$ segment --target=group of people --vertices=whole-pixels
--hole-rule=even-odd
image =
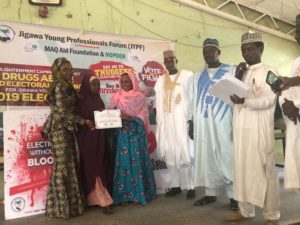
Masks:
[[[125,73],[120,76],[120,90],[113,95],[109,105],[110,109],[121,109],[122,128],[110,130],[109,136],[103,129],[95,129],[94,112],[104,110],[105,106],[99,94],[100,88],[100,81],[98,77],[92,74],[85,74],[78,93],[72,86],[72,65],[66,58],[57,58],[52,65],[53,82],[47,93],[47,98],[50,104],[51,112],[44,125],[43,136],[51,141],[54,163],[49,185],[46,202],[46,215],[50,217],[59,217],[66,218],[79,215],[83,213],[85,206],[101,206],[105,214],[113,214],[112,204],[128,205],[130,203],[144,205],[156,198],[156,186],[148,150],[147,136],[150,132],[149,113],[145,95],[139,89],[137,77],[131,73]],[[77,157],[76,142],[79,150],[79,157]]]
[[[282,83],[279,90],[273,88],[266,82],[268,71],[278,75],[276,69],[261,62],[261,58],[264,50],[264,44],[261,33],[250,31],[243,34],[241,38],[241,52],[245,61],[236,66],[224,64],[219,61],[221,50],[217,39],[207,38],[203,43],[203,57],[207,66],[195,75],[185,70],[177,71],[177,59],[174,51],[164,51],[164,62],[168,73],[158,79],[155,88],[156,95],[158,155],[165,160],[172,177],[171,189],[165,194],[167,198],[181,193],[182,189],[187,189],[187,199],[194,198],[196,194],[194,188],[200,186],[205,187],[205,195],[193,204],[199,207],[216,201],[219,187],[225,185],[230,208],[234,212],[225,220],[230,221],[237,221],[255,217],[255,206],[263,208],[263,213],[267,225],[277,225],[280,217],[279,204],[279,181],[275,166],[274,141],[274,115],[276,103],[278,97],[286,124],[285,187],[299,189],[300,185],[299,167],[297,163],[299,159],[299,139],[296,134],[299,130],[300,115],[299,111],[300,59],[296,60],[292,73],[291,78],[278,76]],[[247,84],[249,90],[244,98],[233,94],[230,98],[232,105],[210,94],[209,88],[225,76],[232,76]],[[296,39],[300,45],[300,15],[297,19]]]
[[[241,52],[245,61],[235,66],[221,63],[219,59],[221,50],[217,39],[207,38],[203,43],[203,57],[207,66],[195,75],[190,71],[177,69],[177,58],[175,52],[171,50],[163,52],[166,74],[158,78],[154,88],[155,96],[157,155],[165,161],[171,176],[170,189],[166,192],[165,197],[172,197],[187,189],[187,198],[192,200],[196,196],[195,187],[205,187],[205,195],[193,204],[201,206],[217,201],[218,190],[221,185],[225,185],[230,208],[234,212],[225,220],[236,221],[255,217],[255,206],[263,208],[263,214],[267,225],[277,225],[280,217],[279,206],[279,182],[275,166],[274,149],[274,114],[277,96],[282,109],[287,128],[286,160],[285,167],[285,188],[300,188],[299,167],[297,163],[299,159],[299,138],[295,135],[299,130],[300,59],[296,59],[291,78],[279,77],[282,81],[280,89],[274,90],[265,82],[269,71],[278,74],[276,69],[261,62],[264,46],[261,33],[250,31],[243,34],[241,38]],[[44,126],[44,136],[50,138],[55,161],[50,181],[47,199],[46,214],[51,217],[67,217],[82,214],[86,201],[88,205],[101,205],[106,213],[111,213],[111,204],[126,205],[130,203],[144,205],[156,198],[156,187],[147,147],[147,137],[150,133],[149,114],[145,93],[140,90],[137,78],[132,72],[120,75],[120,90],[113,95],[108,108],[121,110],[122,128],[111,131],[110,136],[114,137],[112,147],[103,129],[95,129],[94,118],[94,111],[102,111],[105,107],[99,95],[100,82],[97,76],[92,74],[84,76],[79,93],[75,91],[71,83],[72,73],[71,63],[64,58],[57,58],[52,66],[53,82],[48,91],[48,99],[51,106],[51,113]],[[245,97],[231,96],[232,105],[210,94],[209,88],[225,76],[233,76],[248,85],[249,89]],[[80,168],[78,168],[75,146],[75,138],[80,151]],[[296,29],[296,39],[300,45],[300,30]],[[296,21],[300,29],[300,15]]]

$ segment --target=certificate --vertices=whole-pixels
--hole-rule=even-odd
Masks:
[[[100,112],[101,111],[94,111],[95,125],[96,129],[101,129],[114,128],[118,128],[122,127],[122,123],[120,115],[121,115],[121,113],[119,109],[114,109],[110,110],[104,110]]]

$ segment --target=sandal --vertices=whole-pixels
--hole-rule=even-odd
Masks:
[[[214,202],[218,201],[217,200],[216,196],[206,196],[198,200],[193,204],[196,206],[200,206],[208,204]]]
[[[231,215],[226,218],[226,221],[229,222],[235,222],[247,219],[249,218],[243,216],[240,211],[241,210],[236,210],[238,211],[234,211]]]
[[[234,200],[235,199],[230,199],[230,205],[229,203],[230,209],[230,210],[234,211],[238,211],[239,210],[238,201]]]
[[[102,212],[104,213],[102,214],[109,215],[110,215],[114,213],[114,212],[111,206],[106,206],[108,207],[104,207]]]

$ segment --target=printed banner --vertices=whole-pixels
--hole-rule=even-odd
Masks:
[[[134,72],[139,78],[143,87],[153,87],[158,77],[164,73],[162,52],[173,47],[170,42],[165,41],[141,38],[106,34],[91,32],[83,33],[78,30],[66,29],[18,23],[5,21],[0,21],[0,45],[2,54],[0,56],[0,105],[17,106],[25,105],[30,106],[45,105],[45,92],[52,80],[51,71],[51,66],[56,57],[66,57],[72,64],[75,72],[74,77],[74,81],[76,88],[78,88],[83,75],[91,69],[101,80],[101,95],[106,105],[111,95],[119,88],[118,79],[121,74],[125,72]]]
[[[5,200],[5,219],[10,219],[24,217],[44,213],[45,211],[46,197],[53,161],[50,142],[42,138],[40,133],[43,124],[49,114],[50,110],[44,109],[42,110],[28,110],[8,111],[4,112],[4,156],[5,162],[4,166]],[[151,162],[156,181],[157,193],[162,195],[171,183],[171,177],[164,161],[159,160],[156,155],[156,144],[151,145],[155,140],[149,140],[149,151],[151,151]],[[156,137],[150,134],[150,139]],[[155,125],[151,127],[155,130]]]
[[[166,163],[163,161],[158,159],[156,152],[155,150],[150,156],[151,160],[152,168],[154,173],[156,184],[156,190],[157,194],[164,194],[169,187],[170,189],[170,187],[172,180],[171,174],[167,168]]]
[[[40,132],[43,124],[49,114],[49,110],[45,109],[41,110],[28,110],[8,111],[4,112],[4,121],[5,121],[3,130],[4,134],[4,162],[5,204],[5,218],[7,219],[18,218],[43,213],[45,209],[45,204],[47,189],[52,168],[53,160],[51,149],[51,144],[48,140],[44,140],[41,136]]]
[[[47,105],[45,99],[46,91],[52,81],[51,66],[56,57],[65,57],[72,63],[74,74],[73,81],[75,88],[79,89],[82,78],[85,74],[92,72],[100,78],[101,82],[100,95],[107,107],[111,95],[119,89],[119,76],[123,73],[133,72],[139,78],[141,89],[150,93],[153,88],[158,77],[166,73],[163,64],[163,51],[174,48],[170,42],[159,40],[90,32],[83,33],[78,30],[67,29],[3,21],[0,21],[0,106],[30,106],[34,107]],[[5,218],[9,219],[44,213],[46,192],[52,161],[50,143],[41,139],[39,132],[48,112],[44,111],[38,112],[25,111],[13,112],[5,112],[4,124],[5,178]],[[164,193],[170,179],[164,162],[156,158],[156,142],[154,132],[150,134],[148,150],[151,154],[152,166],[155,174],[158,193]],[[152,110],[153,97],[148,97],[152,130],[155,130],[155,114]]]
[[[0,105],[15,106],[43,106],[47,105],[46,98],[46,92],[48,88],[52,81],[52,77],[50,68],[45,66],[32,66],[17,64],[6,64],[0,63]],[[88,70],[75,68],[73,71],[74,75],[73,79],[75,88],[79,89],[81,80],[83,74],[87,73]]]

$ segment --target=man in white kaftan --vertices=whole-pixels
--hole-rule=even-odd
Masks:
[[[282,88],[287,90],[282,91],[282,93],[279,99],[280,104],[282,109],[286,126],[286,139],[285,158],[284,181],[284,188],[299,189],[300,187],[300,135],[300,117],[299,113],[300,105],[300,56],[294,62],[292,68],[291,74],[289,78],[281,77],[285,86]],[[296,34],[295,38],[300,46],[300,15],[297,15],[296,20]]]
[[[286,142],[285,153],[284,176],[284,188],[299,189],[300,187],[300,135],[299,137],[300,131],[300,121],[299,117],[300,101],[300,86],[294,86],[288,88],[288,90],[283,91],[279,99],[280,104],[283,111],[284,119],[286,126]],[[300,79],[300,57],[295,60],[292,68],[291,77]],[[285,114],[285,108],[288,104],[292,104],[295,109],[297,114],[296,118],[292,119],[292,118]]]
[[[180,193],[182,189],[188,189],[187,198],[194,198],[195,196],[193,181],[193,166],[193,151],[187,132],[187,115],[186,102],[183,93],[187,84],[188,79],[193,76],[192,72],[185,70],[178,71],[176,66],[177,60],[174,51],[169,50],[164,52],[164,63],[168,71],[165,75],[159,77],[154,88],[156,93],[155,99],[156,111],[156,122],[157,154],[161,159],[165,161],[171,175],[171,189],[166,193],[165,197],[170,197]]]
[[[205,196],[194,203],[197,206],[205,205],[216,201],[217,192],[219,187],[225,184],[227,194],[230,200],[230,210],[238,210],[238,204],[233,198],[233,150],[232,127],[232,116],[233,112],[232,107],[221,100],[209,94],[208,89],[224,76],[234,76],[235,72],[235,66],[224,64],[219,61],[219,57],[221,53],[218,41],[219,40],[208,38],[203,42],[203,56],[208,66],[190,79],[187,94],[189,101],[188,113],[193,124],[193,131],[195,154],[195,173],[194,180],[195,186],[205,186]]]
[[[242,55],[247,63],[240,63],[237,67],[237,77],[247,84],[250,88],[245,98],[240,98],[235,95],[230,98],[235,103],[233,119],[233,131],[235,158],[234,197],[239,203],[239,211],[226,219],[230,221],[235,221],[255,216],[255,205],[263,208],[263,214],[266,220],[266,225],[277,224],[280,216],[279,209],[279,183],[275,166],[274,147],[274,113],[276,100],[276,96],[266,82],[267,73],[270,71],[277,73],[274,68],[261,63],[261,57],[264,47],[261,34],[251,31],[242,35]]]

